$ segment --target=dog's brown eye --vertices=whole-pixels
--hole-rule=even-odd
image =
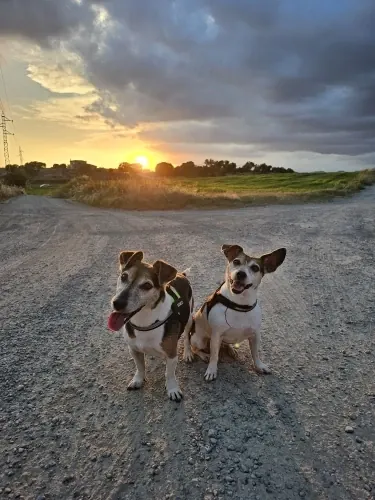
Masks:
[[[233,265],[237,266],[241,264],[241,261],[238,259],[234,259],[233,261]]]
[[[147,282],[145,283],[141,285],[140,284],[140,289],[147,291],[152,289],[153,287],[153,285],[151,283]]]
[[[250,267],[251,270],[255,273],[259,272],[260,269],[258,265],[254,264],[253,263]]]
[[[128,273],[125,272],[121,274],[121,280],[122,282],[126,282],[128,279]]]

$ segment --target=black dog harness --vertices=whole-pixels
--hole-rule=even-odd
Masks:
[[[177,290],[173,286],[169,285],[166,289],[166,292],[173,298],[173,302],[171,306],[171,311],[167,317],[163,320],[158,320],[148,326],[144,327],[138,326],[132,323],[129,318],[125,325],[128,335],[133,338],[135,337],[134,330],[145,332],[154,330],[167,323],[169,325],[179,325],[179,334],[181,335],[189,318],[191,311],[189,301],[183,299]],[[168,332],[171,328],[167,328]]]
[[[203,304],[200,309],[201,313],[206,308],[207,319],[211,310],[215,305],[219,303],[223,305],[229,309],[240,312],[249,312],[253,310],[257,305],[257,301],[252,305],[241,305],[234,302],[220,294],[220,290],[225,282],[223,282],[218,288]]]

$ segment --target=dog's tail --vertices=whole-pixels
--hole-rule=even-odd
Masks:
[[[185,269],[181,274],[186,277],[189,277],[191,273],[191,267],[190,267],[186,269]]]

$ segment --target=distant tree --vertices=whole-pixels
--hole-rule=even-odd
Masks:
[[[18,169],[21,167],[17,164],[9,164],[5,166],[5,169],[8,171],[13,171]]]
[[[73,166],[70,167],[73,171],[75,175],[77,175],[81,176],[85,175],[89,176],[95,174],[96,171],[98,167],[95,165],[90,164],[84,161],[74,161]]]
[[[32,177],[38,174],[42,169],[46,168],[46,164],[42,162],[34,161],[30,162],[25,163],[23,167],[26,174],[30,177]]]
[[[255,166],[255,163],[251,161],[248,161],[242,166],[241,171],[245,173],[245,172],[248,173],[252,172]]]
[[[168,177],[172,176],[174,171],[174,167],[171,163],[165,162],[161,162],[157,164],[155,168],[156,175]]]
[[[221,162],[221,171],[222,175],[229,174],[235,174],[236,172],[237,167],[236,163],[228,161],[229,160],[225,160]]]
[[[215,166],[217,162],[215,160],[211,159],[205,159],[204,162],[204,166],[210,168],[214,167]]]
[[[59,164],[55,163],[51,168],[54,169],[67,169],[67,165],[63,163],[64,164]]]
[[[196,166],[193,161],[189,161],[183,163],[179,166],[174,169],[174,174],[178,176],[187,177],[194,177],[197,173],[197,169],[200,168]]]
[[[119,164],[118,169],[120,172],[124,173],[133,174],[133,175],[137,173],[142,171],[142,165],[138,163],[135,163],[123,162]]]
[[[270,165],[265,164],[267,163],[261,163],[263,164],[259,165],[259,173],[263,174],[270,173],[272,168],[272,166]]]
[[[139,163],[134,163],[130,164],[130,166],[134,172],[141,172],[143,168],[143,166]]]
[[[18,169],[8,170],[4,177],[2,178],[4,183],[11,186],[25,187],[28,179],[26,174],[25,173],[22,168],[16,168]]]
[[[123,162],[119,164],[118,169],[121,172],[127,173],[131,173],[133,172],[131,168],[131,164],[127,162]]]

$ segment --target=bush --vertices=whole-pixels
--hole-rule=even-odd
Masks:
[[[16,170],[12,170],[7,172],[3,179],[4,184],[8,185],[9,186],[15,186],[24,188],[26,186],[28,178],[24,172],[18,169]]]
[[[0,182],[0,201],[3,201],[11,197],[16,196],[23,194],[24,194],[24,190],[20,187],[6,185]]]

